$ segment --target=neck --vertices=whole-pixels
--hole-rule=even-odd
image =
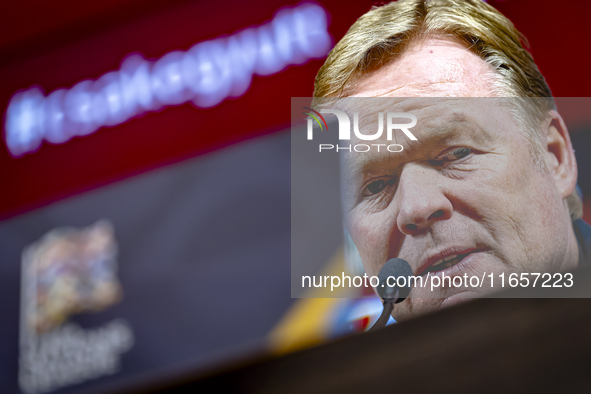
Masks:
[[[579,242],[576,235],[572,225],[568,227],[568,243],[566,252],[562,263],[560,267],[560,271],[570,271],[575,269],[579,266],[580,262],[580,249]]]

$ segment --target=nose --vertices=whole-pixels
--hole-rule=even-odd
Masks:
[[[400,231],[406,235],[419,235],[429,229],[435,222],[449,219],[452,215],[453,209],[452,203],[444,193],[440,175],[438,171],[432,168],[428,168],[415,164],[408,164],[404,169],[400,177],[396,197],[399,210],[397,218],[397,225]]]

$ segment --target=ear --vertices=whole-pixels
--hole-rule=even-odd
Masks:
[[[549,173],[553,176],[557,189],[560,193],[563,199],[571,195],[575,188],[577,180],[577,168],[575,155],[572,146],[567,128],[561,116],[554,110],[550,110],[551,118],[547,126],[547,153],[549,160]]]

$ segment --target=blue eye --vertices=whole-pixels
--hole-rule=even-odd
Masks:
[[[449,161],[451,161],[458,160],[465,157],[471,153],[472,153],[472,149],[465,147],[460,147],[452,150],[443,156],[442,160]]]
[[[387,183],[383,180],[379,180],[371,183],[367,186],[368,191],[373,194],[379,193],[379,192],[385,188],[386,184]]]
[[[369,192],[371,194],[376,194],[380,192],[388,186],[395,184],[396,180],[396,178],[392,178],[387,180],[381,179],[371,182],[366,188]]]

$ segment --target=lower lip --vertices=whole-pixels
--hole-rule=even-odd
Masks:
[[[426,274],[426,275],[441,276],[445,275],[450,277],[461,276],[464,272],[466,268],[470,265],[474,263],[473,260],[477,259],[479,254],[483,253],[485,251],[482,250],[478,251],[472,252],[465,257],[458,263],[446,269]]]
[[[464,293],[460,293],[460,294],[453,295],[449,297],[445,298],[441,304],[441,307],[446,307],[462,303],[478,297],[475,294],[471,296],[468,294]]]

